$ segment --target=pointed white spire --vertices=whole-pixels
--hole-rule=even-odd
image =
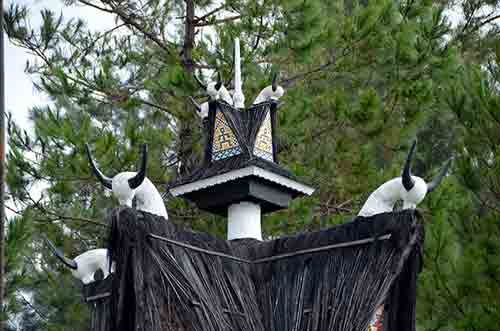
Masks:
[[[245,107],[244,102],[245,104],[245,98],[242,89],[241,65],[240,51],[240,47],[239,38],[235,38],[234,43],[234,71],[235,75],[234,82],[234,87],[233,102],[235,107],[241,109]]]

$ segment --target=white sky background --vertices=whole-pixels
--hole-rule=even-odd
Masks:
[[[30,54],[27,50],[17,47],[10,43],[5,35],[5,73],[6,85],[5,83],[6,108],[8,112],[12,113],[15,122],[22,128],[30,132],[33,126],[29,119],[29,110],[34,106],[46,104],[52,102],[48,97],[36,91],[33,86],[33,80],[35,77],[24,72],[27,60],[34,62],[36,58]],[[68,7],[64,6],[61,0],[6,0],[5,9],[12,3],[28,6],[30,12],[29,19],[31,28],[38,29],[42,22],[40,11],[45,8],[52,10],[58,15],[62,12],[65,19],[76,18],[81,18],[94,30],[104,30],[109,29],[115,26],[114,19],[112,15],[102,12],[90,7],[76,6]],[[39,186],[33,188],[33,197],[36,199],[41,193],[44,186]],[[14,216],[13,212],[7,209],[6,212],[8,218]]]
[[[31,124],[28,118],[29,109],[36,105],[42,105],[50,102],[47,96],[39,93],[33,88],[33,77],[25,73],[24,71],[27,60],[33,61],[34,57],[29,54],[26,50],[12,45],[5,37],[6,45],[5,63],[6,91],[6,109],[13,114],[15,120],[22,128],[31,129]],[[30,11],[30,20],[32,28],[38,28],[41,22],[40,10],[47,8],[58,14],[62,11],[65,19],[80,17],[94,30],[104,30],[112,28],[115,25],[113,16],[90,7],[86,6],[77,5],[69,7],[65,7],[61,0],[7,0],[5,6],[6,9],[12,3],[27,5]],[[452,23],[456,23],[460,18],[460,14],[456,12],[448,11],[447,15]]]
[[[6,109],[13,114],[15,120],[22,128],[31,129],[31,125],[28,119],[29,109],[34,106],[49,103],[50,99],[34,90],[33,85],[33,77],[25,73],[24,71],[27,60],[33,61],[34,57],[29,54],[26,50],[12,45],[5,37],[6,45],[5,49],[6,105]],[[5,9],[12,3],[27,5],[30,11],[30,22],[32,28],[37,29],[41,23],[41,18],[40,11],[45,8],[52,10],[57,14],[62,12],[65,19],[74,18],[78,17],[84,20],[93,30],[105,30],[114,27],[114,19],[112,15],[98,11],[99,10],[85,6],[77,6],[65,7],[61,0],[6,0]]]

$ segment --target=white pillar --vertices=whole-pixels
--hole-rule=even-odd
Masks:
[[[261,209],[260,205],[249,202],[240,202],[229,206],[228,211],[228,229],[227,234],[228,240],[247,238],[251,238],[259,240],[262,240],[261,221]]]

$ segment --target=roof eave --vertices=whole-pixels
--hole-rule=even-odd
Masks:
[[[304,195],[310,196],[315,190],[314,188],[294,180],[275,173],[257,166],[250,166],[235,170],[234,170],[218,175],[202,179],[189,183],[170,188],[170,193],[175,197],[208,188],[209,187],[229,182],[234,180],[251,176],[255,176],[283,186]]]

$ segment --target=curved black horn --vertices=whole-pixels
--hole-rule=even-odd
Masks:
[[[222,86],[222,77],[220,72],[218,72],[218,78],[217,82],[215,86],[215,89],[218,91]]]
[[[278,73],[276,73],[278,72],[274,73],[272,80],[272,91],[275,92],[276,92],[277,87],[278,87],[277,83]]]
[[[416,148],[417,140],[414,140],[409,152],[407,158],[403,171],[402,176],[402,183],[404,187],[407,191],[411,190],[414,186],[414,182],[412,178],[411,177],[411,161],[413,157]]]
[[[111,190],[112,188],[112,180],[106,176],[98,169],[97,165],[94,160],[90,151],[90,148],[88,144],[85,144],[88,158],[91,166],[91,168],[94,174],[98,179],[106,188]]]
[[[66,257],[64,255],[60,250],[56,248],[54,244],[44,235],[45,236],[43,236],[46,242],[53,253],[59,260],[69,268],[75,270],[79,267],[78,266],[77,263],[73,260]]]
[[[199,113],[201,110],[201,105],[191,96],[188,97],[192,104],[193,104]]]
[[[433,191],[440,184],[442,180],[446,175],[451,165],[453,158],[449,158],[445,165],[441,170],[437,177],[434,178],[431,182],[427,184],[427,191],[428,193]]]
[[[196,74],[193,74],[194,78],[198,84],[199,84],[202,89],[206,90],[207,88],[207,86],[200,80]]]
[[[142,158],[141,165],[140,169],[134,177],[129,179],[128,181],[131,189],[135,189],[141,185],[144,180],[146,176],[147,164],[147,160],[148,148],[146,144],[145,143],[142,147]]]

